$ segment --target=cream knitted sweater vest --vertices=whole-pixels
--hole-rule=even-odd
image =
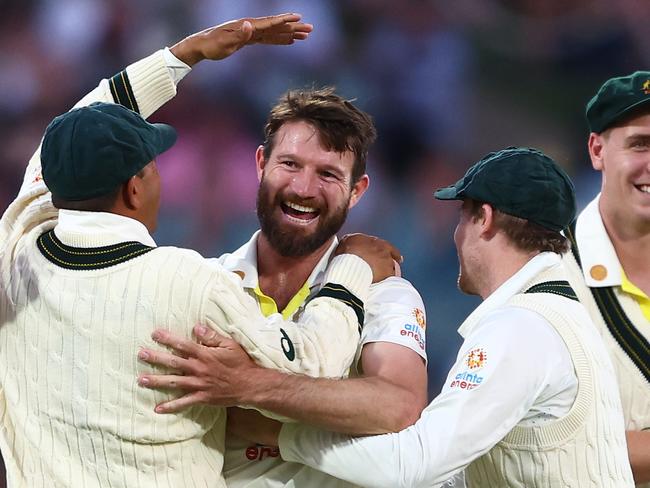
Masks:
[[[561,488],[621,488],[634,486],[627,456],[622,414],[613,370],[602,343],[591,323],[579,322],[579,318],[570,316],[563,305],[570,299],[544,293],[515,295],[507,305],[526,308],[543,316],[557,331],[567,346],[573,362],[578,381],[578,393],[574,405],[566,416],[549,423],[534,427],[516,427],[490,451],[469,465],[465,472],[468,488]],[[540,282],[563,278],[546,273],[535,278],[526,288]]]
[[[144,345],[155,347],[150,335],[154,327],[165,327],[179,335],[189,338],[193,324],[201,322],[208,285],[214,281],[214,272],[197,253],[173,248],[160,248],[113,267],[91,271],[62,270],[46,260],[33,243],[42,230],[40,226],[31,233],[14,269],[8,303],[2,298],[4,327],[0,327],[2,395],[2,442],[11,486],[44,487],[225,486],[219,476],[222,466],[225,414],[223,410],[209,407],[195,407],[180,415],[158,415],[152,410],[155,404],[174,395],[140,388],[136,382],[137,374],[152,369],[137,360],[138,348]]]
[[[638,430],[650,428],[650,384],[640,372],[620,346],[608,328],[590,290],[585,284],[582,272],[573,255],[569,253],[564,259],[565,265],[569,272],[569,280],[581,302],[585,306],[603,338],[616,372],[627,430]],[[618,301],[633,324],[645,325],[650,328],[636,301],[616,287],[614,292]]]
[[[62,234],[40,250],[35,241],[56,224],[57,215],[41,176],[39,149],[28,164],[22,189],[0,220],[0,442],[11,487],[224,487],[221,474],[225,418],[223,409],[196,407],[175,415],[156,415],[152,407],[176,394],[146,390],[136,385],[137,373],[151,369],[136,359],[139,346],[155,346],[149,337],[154,328],[161,327],[188,338],[194,325],[201,322],[235,338],[259,364],[296,373],[339,377],[347,371],[355,353],[364,300],[372,274],[367,264],[353,256],[337,256],[325,276],[339,295],[324,293],[309,304],[298,324],[282,321],[280,316],[265,321],[254,302],[242,289],[238,277],[206,261],[196,252],[175,248],[154,248],[136,256],[117,242],[109,230],[98,233]],[[97,101],[136,100],[142,116],[147,116],[176,93],[161,51],[130,66],[111,81],[103,80],[78,106]],[[112,266],[66,269],[80,255]],[[107,258],[106,250],[87,250],[106,246],[122,249],[120,259]],[[291,345],[289,354],[282,339]]]

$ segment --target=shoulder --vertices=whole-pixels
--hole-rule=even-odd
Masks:
[[[367,301],[368,306],[379,304],[390,303],[402,304],[410,306],[414,306],[423,307],[423,301],[419,293],[409,281],[400,277],[390,277],[380,282],[371,285]]]
[[[162,260],[168,263],[178,263],[194,270],[217,274],[226,273],[230,274],[224,268],[216,259],[207,259],[195,250],[170,246],[160,246],[151,251],[148,255],[156,259]]]
[[[553,326],[541,315],[531,310],[521,307],[505,305],[486,314],[477,325],[473,332],[472,336],[497,347],[507,349],[512,352],[528,354],[535,351],[552,350],[563,345],[563,341]]]
[[[457,357],[458,368],[467,367],[472,370],[484,365],[483,373],[484,378],[492,377],[509,378],[509,387],[516,386],[536,393],[549,384],[555,384],[571,370],[571,361],[568,349],[561,337],[549,322],[533,311],[513,306],[505,306],[494,310],[484,316],[470,334],[466,337]]]

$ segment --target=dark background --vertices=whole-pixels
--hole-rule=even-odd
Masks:
[[[152,118],[173,124],[179,130],[179,143],[159,159],[164,185],[162,216],[156,242],[195,248],[208,257],[237,248],[256,228],[254,151],[262,139],[262,127],[267,111],[280,94],[290,87],[331,84],[374,116],[380,134],[368,164],[372,188],[352,213],[345,230],[373,233],[396,243],[405,256],[403,271],[419,290],[427,306],[430,397],[437,393],[461,341],[455,330],[478,301],[456,291],[457,261],[452,239],[458,207],[432,200],[432,190],[451,183],[486,152],[514,144],[539,147],[560,162],[575,180],[581,207],[599,190],[599,175],[590,168],[586,148],[585,104],[605,79],[648,67],[650,2],[626,0],[457,0],[453,1],[321,0],[299,1],[271,0],[5,0],[0,3],[0,208],[5,209],[16,193],[25,167],[48,122],[106,77],[134,61],[193,32],[233,18],[297,11],[316,27],[309,40],[287,48],[255,46],[222,62],[201,64],[180,84],[177,98]]]

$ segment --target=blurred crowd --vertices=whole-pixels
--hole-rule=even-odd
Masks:
[[[179,131],[179,143],[158,160],[165,190],[157,243],[192,247],[209,257],[237,248],[256,229],[255,202],[257,182],[253,161],[268,108],[290,87],[333,85],[374,117],[380,135],[368,162],[372,189],[352,212],[345,230],[369,232],[395,242],[405,257],[403,272],[419,290],[427,306],[430,395],[436,395],[459,341],[455,328],[478,302],[456,291],[457,262],[452,237],[458,211],[454,205],[434,202],[432,190],[451,183],[484,153],[511,145],[538,146],[562,164],[574,179],[581,204],[597,191],[599,178],[588,164],[584,105],[607,77],[649,68],[650,46],[645,35],[650,14],[650,3],[633,0],[404,0],[400,2],[381,0],[2,0],[0,20],[0,209],[4,210],[18,190],[22,173],[48,122],[106,77],[134,61],[193,32],[233,18],[295,11],[316,28],[308,41],[286,48],[256,46],[222,62],[202,63],[180,84],[177,98],[153,116],[153,120],[172,123]]]

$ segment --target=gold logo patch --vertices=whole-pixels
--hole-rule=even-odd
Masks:
[[[606,268],[602,265],[593,265],[590,270],[590,274],[592,278],[598,281],[602,281],[606,278],[608,273]]]

